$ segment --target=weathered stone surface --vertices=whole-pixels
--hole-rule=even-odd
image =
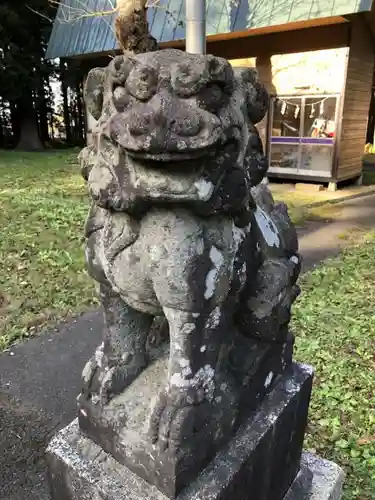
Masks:
[[[262,182],[268,163],[255,125],[265,116],[269,97],[253,69],[233,69],[226,60],[212,56],[191,55],[174,49],[150,53],[117,57],[104,69],[95,69],[89,74],[86,85],[86,101],[96,122],[90,144],[80,155],[83,176],[87,181],[92,203],[86,227],[88,270],[99,285],[106,326],[103,343],[85,367],[79,404],[81,428],[122,462],[174,498],[185,484],[190,482],[233,435],[244,416],[256,407],[291,361],[291,342],[287,340],[291,306],[300,291],[296,284],[300,269],[297,238],[285,206],[275,204],[267,187]],[[149,410],[142,404],[142,428],[133,429],[135,446],[123,448],[119,431],[136,417],[136,410],[128,397],[141,382],[137,382],[154,358],[148,341],[150,330],[156,316],[166,317],[169,331],[169,368],[156,378],[152,389],[157,396]],[[113,406],[117,395],[126,399],[134,415]],[[156,447],[151,460],[149,448]]]
[[[288,491],[283,499],[284,500],[305,500],[312,491],[314,475],[311,469],[303,464],[303,459],[304,455],[302,455],[301,464],[300,469]]]
[[[313,483],[308,500],[341,500],[343,493],[343,487],[345,476],[343,469],[334,463],[320,458],[313,454],[309,453],[303,453],[302,463],[303,467],[309,468],[313,473],[314,480]]]
[[[150,485],[124,467],[119,465],[110,455],[106,454],[96,445],[80,434],[77,420],[61,432],[51,444],[49,451],[50,470],[53,481],[53,498],[63,500],[168,500],[157,488]],[[344,475],[343,470],[336,464],[307,453],[303,453],[301,470],[283,500],[341,500]],[[229,500],[259,500],[253,496],[248,488],[245,493],[239,491],[240,497],[234,497]],[[198,497],[203,500],[212,500],[218,497],[212,496]],[[182,495],[180,500],[197,500]],[[306,467],[307,462],[311,468]]]
[[[86,258],[90,274],[98,283],[105,320],[104,340],[84,368],[78,405],[80,430],[116,459],[119,468],[125,466],[170,498],[241,498],[249,487],[256,499],[281,500],[298,472],[312,378],[307,368],[292,366],[293,338],[289,331],[291,307],[299,293],[297,282],[301,266],[296,234],[285,204],[276,204],[263,180],[268,165],[256,125],[266,114],[269,98],[254,69],[233,69],[228,61],[213,56],[191,55],[174,49],[115,57],[107,68],[91,70],[86,83],[86,103],[95,122],[90,143],[80,154],[81,172],[88,185],[92,203],[86,226]],[[169,336],[165,328],[154,344],[150,338],[157,316],[167,323]],[[56,471],[54,485],[66,484]],[[51,470],[60,471],[56,461],[52,455]]]
[[[174,449],[161,450],[150,441],[148,433],[149,407],[150,403],[167,376],[168,353],[154,352],[155,359],[123,393],[115,398],[104,408],[89,403],[83,398],[79,398],[79,418],[80,428],[92,439],[121,463],[157,487],[173,499],[182,488],[191,482],[202,470],[219,449],[232,437],[233,419],[238,425],[254,411],[263,398],[277,383],[285,370],[291,366],[293,342],[292,336],[286,344],[277,344],[272,346],[252,340],[252,353],[246,343],[239,345],[238,352],[232,352],[230,370],[225,381],[214,390],[213,403],[210,408],[220,419],[220,426],[208,414],[201,423],[196,420],[192,422],[194,432],[186,432],[188,443],[183,443],[183,453],[176,454]],[[221,430],[222,437],[215,435],[217,428]],[[209,451],[202,443],[211,443]],[[230,378],[232,382],[230,386],[226,383]]]
[[[300,468],[300,461],[312,381],[312,368],[302,365],[294,365],[291,369],[283,376],[266,397],[256,412],[241,425],[235,436],[214,458],[198,478],[193,481],[176,497],[180,500],[282,500],[287,492]],[[76,420],[58,435],[50,445],[48,453],[55,498],[61,500],[78,500],[104,498],[111,500],[151,499],[164,500],[168,498],[152,485],[119,463],[80,432]],[[140,395],[131,399],[134,407],[140,406],[140,413],[146,408]],[[309,497],[301,495],[301,500]],[[126,439],[131,439],[131,435],[125,436]],[[302,483],[306,487],[308,480]],[[129,413],[134,416],[134,410]]]
[[[300,471],[288,492],[283,500],[341,500],[343,493],[343,486],[345,475],[343,469],[336,464],[305,451],[302,455]]]

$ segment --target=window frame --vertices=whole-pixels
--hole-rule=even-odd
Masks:
[[[325,94],[319,93],[313,94],[308,94],[299,95],[297,94],[284,94],[270,99],[270,111],[268,121],[268,144],[266,148],[268,152],[268,164],[270,173],[281,174],[301,174],[313,177],[331,177],[335,162],[336,152],[337,132],[339,128],[339,121],[342,97],[340,93],[333,93]],[[306,99],[313,99],[322,100],[331,97],[336,98],[335,119],[334,117],[335,127],[335,136],[332,138],[314,138],[303,136],[305,121]],[[288,136],[272,136],[275,104],[277,98],[287,101],[294,98],[301,99],[300,122],[300,129],[298,137]],[[302,153],[302,147],[307,144],[320,146],[323,145],[331,146],[333,150],[331,170],[329,172],[325,171],[312,171],[301,167]],[[288,168],[272,166],[272,144],[281,144],[298,146],[298,153],[297,168]]]

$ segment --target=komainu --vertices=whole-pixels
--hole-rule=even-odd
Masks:
[[[98,283],[105,319],[104,341],[84,368],[81,400],[102,408],[131,384],[149,364],[148,341],[155,317],[164,316],[169,326],[169,360],[166,380],[150,410],[149,440],[160,449],[179,449],[188,436],[212,429],[212,440],[216,440],[235,424],[244,394],[249,404],[274,382],[278,369],[266,364],[276,351],[280,372],[286,363],[291,305],[298,294],[297,280],[300,268],[296,234],[285,206],[275,204],[264,180],[268,164],[255,126],[267,113],[268,97],[254,69],[233,69],[226,60],[212,56],[192,55],[176,50],[165,50],[147,54],[118,56],[104,69],[91,70],[86,83],[86,100],[89,111],[96,121],[90,144],[80,154],[82,173],[87,182],[92,202],[86,228],[87,246],[86,255],[89,272]],[[254,389],[255,373],[262,383]]]

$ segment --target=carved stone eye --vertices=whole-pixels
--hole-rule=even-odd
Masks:
[[[126,83],[126,87],[129,93],[138,100],[145,101],[149,100],[155,93],[157,88],[158,78],[157,73],[153,67],[145,66],[139,66],[133,69],[130,74]]]
[[[210,77],[210,82],[215,83],[219,83],[226,92],[230,93],[233,89],[234,77],[234,73],[232,67],[228,61],[222,58],[211,56],[207,56],[207,62],[208,70]]]
[[[208,84],[205,88],[200,91],[198,99],[200,106],[208,111],[214,113],[218,111],[222,107],[226,106],[226,101],[228,97],[225,92],[223,86],[215,83],[211,83],[213,84]]]
[[[118,86],[114,89],[113,94],[113,102],[117,111],[120,112],[124,111],[125,107],[129,104],[129,95],[125,88],[121,86]]]
[[[208,82],[208,73],[205,65],[198,62],[191,64],[180,63],[173,66],[171,72],[171,77],[172,85],[176,93],[183,97],[189,97],[198,93],[201,88]]]
[[[124,62],[124,56],[120,55],[121,56],[116,56],[113,60],[113,64],[114,68],[116,71],[120,71]]]
[[[124,85],[125,82],[133,66],[132,62],[127,58],[123,56],[116,56],[111,62],[109,66],[110,73],[112,81],[114,86],[120,85]]]

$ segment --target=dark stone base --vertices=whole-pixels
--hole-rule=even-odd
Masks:
[[[289,335],[285,343],[264,343],[242,337],[236,344],[236,349],[231,352],[229,370],[223,372],[216,381],[215,393],[211,403],[205,407],[201,405],[196,406],[194,429],[183,440],[177,452],[172,446],[163,451],[159,446],[153,446],[148,430],[151,401],[165,385],[167,377],[168,357],[167,345],[162,346],[159,352],[155,352],[153,360],[134,382],[105,406],[95,404],[83,394],[78,398],[78,417],[81,431],[101,448],[133,472],[155,486],[170,499],[175,499],[183,489],[194,481],[223,447],[227,445],[242,425],[255,419],[263,420],[268,410],[260,410],[262,402],[275,387],[279,388],[270,404],[272,412],[286,395],[282,384],[294,378],[301,384],[301,394],[295,394],[288,410],[286,419],[292,418],[289,423],[280,422],[281,429],[276,432],[281,446],[284,446],[288,437],[295,433],[293,448],[298,452],[291,458],[293,475],[298,467],[298,455],[301,451],[304,427],[307,415],[311,381],[304,380],[299,370],[292,366],[293,336]],[[267,437],[265,447],[273,446],[272,439]],[[294,411],[299,412],[294,425]]]
[[[301,467],[301,455],[313,375],[311,367],[295,364],[266,397],[256,413],[242,425],[233,439],[215,457],[199,477],[195,480],[178,495],[178,500],[284,500],[307,500],[311,475]],[[57,435],[51,443],[48,449],[50,480],[54,500],[97,500],[101,499],[116,500],[150,499],[155,500],[166,500],[167,497],[156,488],[118,462],[80,432],[77,420]],[[289,496],[293,489],[298,492],[298,496]]]

